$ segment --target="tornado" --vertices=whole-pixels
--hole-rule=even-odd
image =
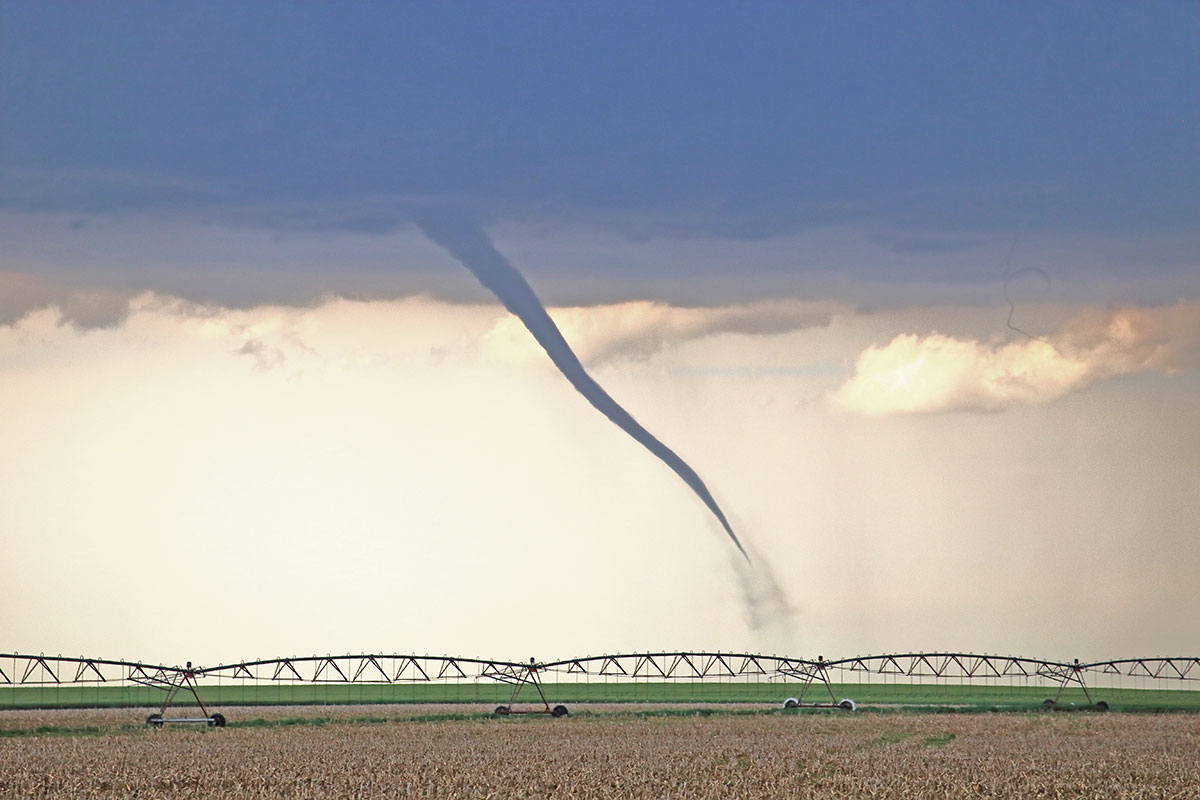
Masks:
[[[751,560],[721,509],[696,471],[672,450],[642,426],[589,375],[524,277],[495,247],[489,237],[475,221],[449,213],[424,214],[415,221],[426,237],[443,247],[501,301],[507,310],[519,318],[561,373],[592,406],[663,462],[685,482],[716,518],[746,561]]]

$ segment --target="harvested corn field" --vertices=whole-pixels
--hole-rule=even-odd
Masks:
[[[0,743],[0,797],[300,797],[315,798],[434,797],[712,798],[1023,797],[1200,798],[1200,717],[1194,715],[1050,714],[893,714],[717,713],[710,716],[580,712],[569,718],[479,718],[366,722],[348,718],[309,725],[267,720],[225,728],[116,728],[94,735],[50,733],[11,723]]]

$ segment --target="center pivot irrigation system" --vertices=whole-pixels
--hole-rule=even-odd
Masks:
[[[167,723],[205,723],[211,727],[223,727],[227,724],[224,715],[220,713],[209,713],[200,697],[196,680],[196,671],[189,660],[183,669],[172,673],[166,670],[159,670],[147,677],[130,678],[136,683],[151,687],[164,689],[165,693],[159,712],[149,715],[146,720],[147,724],[158,728]],[[187,689],[194,698],[203,716],[199,717],[165,717],[166,710],[181,689]]]
[[[238,662],[211,667],[171,666],[95,658],[0,653],[0,708],[83,706],[160,706],[145,722],[157,728],[169,723],[200,723],[223,728],[225,715],[208,710],[214,705],[410,702],[477,703],[504,699],[495,690],[505,685],[513,687],[507,701],[495,707],[495,714],[568,715],[567,707],[550,699],[584,702],[741,702],[781,704],[786,708],[832,708],[853,710],[863,702],[890,702],[878,698],[889,689],[918,689],[925,705],[955,703],[953,689],[981,684],[1029,688],[1011,692],[1018,704],[1030,701],[1032,691],[1046,708],[1106,710],[1109,704],[1096,695],[1101,684],[1113,689],[1200,689],[1200,657],[1152,657],[1080,663],[1007,656],[954,653],[918,653],[863,656],[833,660],[716,652],[660,652],[591,656],[546,662],[520,662],[445,656],[381,654],[293,657]],[[168,707],[181,695],[193,698],[201,715],[167,716]],[[518,695],[532,687],[539,702],[517,707]],[[837,696],[841,693],[874,692],[874,701]],[[1066,690],[1081,696],[1087,703],[1063,702]]]
[[[543,669],[537,664],[536,659],[531,658],[528,665],[508,668],[509,664],[489,676],[493,679],[514,685],[513,691],[508,704],[496,706],[494,714],[505,715],[525,713],[545,713],[555,717],[567,716],[568,712],[566,705],[558,704],[551,709],[538,674]],[[530,685],[535,688],[541,700],[543,709],[519,709],[513,707],[518,696],[523,688]]]

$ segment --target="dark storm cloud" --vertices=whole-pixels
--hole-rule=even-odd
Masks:
[[[21,212],[54,212],[93,213],[184,210],[196,214],[229,202],[234,195],[232,188],[224,190],[185,179],[135,172],[65,169],[48,170],[0,164],[0,207]]]
[[[868,237],[868,240],[880,244],[897,253],[958,253],[977,248],[983,243],[978,240],[969,239],[958,237],[919,237],[875,235]]]
[[[207,3],[190,5],[133,1],[120,4],[0,4],[0,223],[5,239],[0,272],[40,274],[73,289],[171,292],[202,303],[311,302],[327,294],[380,297],[419,292],[457,300],[483,298],[413,243],[412,209],[445,205],[470,211],[534,274],[552,304],[654,299],[705,305],[783,296],[811,297],[815,279],[832,276],[822,297],[869,304],[922,301],[929,283],[1000,294],[1007,243],[1021,231],[1020,264],[1148,287],[1120,299],[1139,303],[1184,295],[1174,277],[1196,262],[1200,202],[1199,7],[1177,4],[845,5],[564,4],[510,7],[486,3],[369,5]],[[897,288],[854,296],[842,284],[856,283]]]
[[[1042,187],[1054,196],[1034,213],[1044,226],[1147,231],[1196,224],[1198,59],[1193,5],[1157,4],[853,7],[798,4],[747,9],[666,4],[502,7],[484,3],[351,7],[303,3],[277,7],[217,2],[193,6],[134,2],[117,5],[4,5],[0,168],[39,170],[68,186],[11,186],[0,198],[8,208],[114,209],[217,201],[245,205],[289,201],[320,207],[357,198],[440,194],[491,222],[504,219],[580,219],[614,226],[632,238],[685,234],[757,239],[828,222],[872,218],[939,227],[1010,227],[1021,210],[1008,187]],[[376,234],[395,230],[387,215],[369,211],[340,221],[346,230]],[[71,179],[82,173],[128,176],[126,182]]]
[[[19,321],[31,311],[46,308],[55,308],[61,321],[81,330],[115,327],[123,322],[129,314],[130,293],[106,289],[78,290],[35,275],[0,271],[0,326],[11,325]]]

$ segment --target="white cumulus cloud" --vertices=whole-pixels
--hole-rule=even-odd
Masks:
[[[645,359],[671,345],[720,333],[759,335],[781,334],[806,328],[827,326],[835,314],[849,313],[850,307],[842,304],[782,300],[716,307],[681,307],[662,302],[645,300],[606,305],[548,309],[551,316],[584,365],[593,367],[623,359]],[[484,349],[492,355],[507,359],[520,360],[540,358],[540,349],[514,316],[500,318],[484,340]]]
[[[1003,343],[961,339],[935,332],[925,335],[903,333],[884,346],[871,346],[859,355],[854,376],[827,398],[834,409],[869,416],[963,410],[998,411],[1017,405],[1047,403],[1104,378],[1150,370],[1171,372],[1200,366],[1200,303],[1182,302],[1167,307],[1090,310],[1080,314],[1046,338]]]

